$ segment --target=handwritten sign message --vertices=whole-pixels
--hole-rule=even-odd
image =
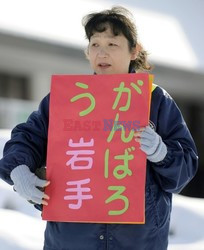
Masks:
[[[50,196],[49,205],[44,207],[42,216],[44,220],[52,221],[73,222],[116,223],[145,223],[145,202],[144,198],[145,192],[146,156],[140,149],[138,144],[134,139],[134,132],[141,127],[148,125],[150,108],[151,90],[153,75],[144,74],[100,75],[56,75],[52,77],[50,101],[49,130],[47,160],[47,178],[51,183],[46,189],[46,193]]]

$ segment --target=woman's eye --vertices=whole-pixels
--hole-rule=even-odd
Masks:
[[[94,47],[98,47],[98,44],[96,43],[94,43],[90,46]]]
[[[116,46],[118,45],[114,43],[110,43],[109,46]]]

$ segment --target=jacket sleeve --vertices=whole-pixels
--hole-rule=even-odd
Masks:
[[[40,167],[44,165],[46,161],[47,141],[49,113],[49,94],[40,103],[38,111],[36,111],[31,114],[26,122],[18,125],[13,129],[11,134],[11,138],[6,144],[4,148],[3,157],[0,161],[0,177],[9,184],[13,185],[10,175],[11,171],[17,166],[23,164],[28,166],[32,172],[35,172],[36,168]]]
[[[164,160],[158,163],[151,163],[153,168],[155,171],[155,176],[161,187],[161,188],[167,192],[176,193],[180,192],[190,181],[194,176],[197,170],[198,166],[198,159],[196,147],[192,137],[190,133],[179,109],[174,101],[165,91],[160,89],[163,93],[160,102],[159,106],[157,108],[158,115],[157,116],[157,125],[156,131],[162,138],[167,147],[167,154]]]

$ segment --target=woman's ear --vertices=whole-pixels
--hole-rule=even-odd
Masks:
[[[142,47],[138,42],[135,47],[134,49],[133,47],[132,53],[131,60],[135,60],[138,56],[140,51],[141,51]]]
[[[90,60],[88,59],[90,59],[89,54],[89,48],[87,47],[84,51],[84,52],[86,59]]]

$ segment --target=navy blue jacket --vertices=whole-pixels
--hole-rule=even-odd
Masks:
[[[157,86],[152,94],[150,120],[155,127],[156,131],[162,138],[167,147],[168,151],[165,158],[162,162],[156,163],[147,162],[146,190],[145,197],[146,206],[145,211],[146,221],[145,225],[103,224],[71,223],[47,222],[45,233],[45,237],[44,250],[147,250],[167,250],[169,225],[172,202],[172,193],[178,193],[192,179],[196,172],[198,160],[196,147],[184,120],[178,108],[172,98],[161,88]],[[42,101],[39,107],[38,111],[32,113],[26,123],[20,124],[13,129],[11,139],[5,146],[3,159],[0,162],[0,177],[12,186],[13,182],[10,178],[10,173],[17,165],[26,164],[34,172],[39,167],[46,165],[47,136],[48,132],[49,108],[49,94]]]

